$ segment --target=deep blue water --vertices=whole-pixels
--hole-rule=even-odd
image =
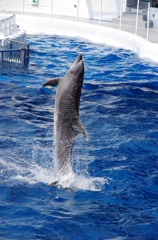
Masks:
[[[74,39],[43,35],[27,36],[30,43],[30,62],[28,67],[15,66],[7,64],[0,66],[0,195],[0,239],[36,239],[75,240],[136,239],[158,239],[158,64],[142,59],[132,52],[103,45],[98,45],[79,39]],[[71,161],[73,169],[73,173],[63,180],[60,188],[49,186],[57,174],[55,168],[54,134],[53,129],[55,96],[56,88],[43,88],[42,84],[50,77],[58,77],[64,75],[75,59],[80,51],[83,55],[83,59],[85,66],[84,82],[80,104],[80,116],[88,134],[88,142],[81,136],[76,139]]]

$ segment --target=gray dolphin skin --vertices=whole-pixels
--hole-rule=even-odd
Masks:
[[[82,60],[82,56],[80,53],[77,58],[71,67],[65,75],[61,78],[57,78],[48,80],[43,86],[53,86],[58,85],[55,102],[54,121],[54,130],[56,150],[58,167],[61,175],[65,175],[69,172],[71,168],[71,164],[70,159],[72,150],[75,140],[76,136],[81,133],[86,137],[86,131],[83,125],[79,116],[79,108],[81,92],[83,82],[84,72],[84,65]],[[59,182],[55,182],[50,185],[55,185]]]

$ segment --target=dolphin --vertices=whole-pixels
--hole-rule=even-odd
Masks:
[[[70,163],[71,154],[75,139],[78,134],[82,134],[87,137],[86,131],[79,116],[79,108],[81,92],[83,82],[84,72],[84,65],[82,60],[82,56],[80,53],[77,58],[66,74],[61,78],[56,78],[48,80],[43,86],[54,86],[58,85],[56,93],[55,103],[54,118],[54,132],[55,140],[56,154],[59,173],[63,176],[69,173],[71,169],[71,161]],[[58,181],[55,182],[50,185],[57,185]]]

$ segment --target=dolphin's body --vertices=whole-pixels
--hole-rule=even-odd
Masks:
[[[79,54],[76,60],[66,74],[62,78],[56,79],[52,79],[46,82],[43,86],[54,86],[58,84],[56,95],[55,103],[54,120],[54,130],[56,150],[58,167],[61,175],[65,175],[69,172],[71,168],[70,159],[72,150],[75,140],[76,136],[81,133],[86,137],[86,131],[83,125],[79,116],[79,107],[81,91],[83,82],[84,70],[84,65],[82,60],[82,56],[83,55]],[[53,185],[57,185],[56,181]]]

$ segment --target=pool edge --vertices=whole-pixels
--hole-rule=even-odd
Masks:
[[[19,25],[21,30],[25,30],[27,33],[31,34],[47,34],[72,37],[79,37],[84,38],[91,41],[95,43],[106,44],[120,48],[131,50],[138,54],[142,58],[147,58],[153,61],[158,62],[158,44],[150,42],[140,37],[130,33],[107,27],[90,24],[88,23],[78,22],[67,20],[56,19],[40,17],[21,15],[16,15],[16,23]]]

